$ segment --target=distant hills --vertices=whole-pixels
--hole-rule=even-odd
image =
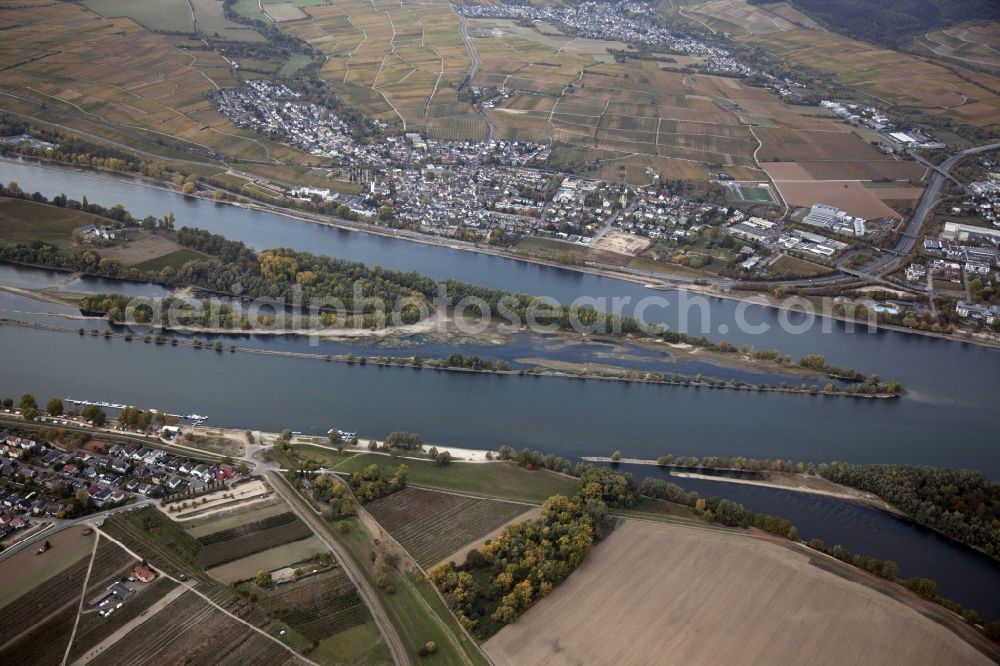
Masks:
[[[964,22],[979,20],[1000,20],[1000,3],[995,0],[788,0],[789,4],[831,30],[852,37],[893,47],[903,46],[911,38],[919,34]],[[769,4],[768,0],[747,0],[751,4],[761,5]]]

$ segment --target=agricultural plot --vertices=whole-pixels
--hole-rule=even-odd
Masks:
[[[544,470],[530,471],[512,464],[496,463],[487,465],[476,463],[453,463],[444,467],[437,466],[433,461],[407,460],[406,464],[410,469],[408,483],[440,489],[499,498],[541,503],[550,496],[557,494],[571,495],[575,492],[576,480]],[[338,467],[337,472],[347,474],[361,471],[373,464],[379,465],[384,475],[392,476],[398,467],[398,461],[386,456],[363,453],[348,460]]]
[[[108,534],[125,544],[129,549],[140,554],[157,568],[166,572],[175,577],[188,577],[204,582],[211,582],[204,574],[199,562],[200,544],[180,526],[155,508],[147,507],[142,509],[122,513],[113,517],[105,522],[103,528]]]
[[[27,243],[37,239],[57,247],[66,247],[73,244],[73,231],[89,224],[103,224],[106,220],[83,212],[38,204],[27,200],[9,199],[0,199],[0,245]]]
[[[74,566],[90,554],[93,544],[93,536],[84,536],[81,529],[64,529],[48,537],[51,548],[45,553],[37,556],[34,549],[25,548],[0,562],[0,608],[4,608],[12,602],[65,571]]]
[[[236,128],[216,108],[210,94],[218,88],[237,85],[229,63],[212,51],[179,49],[171,43],[178,38],[153,34],[129,18],[104,19],[81,4],[28,1],[1,10],[6,27],[0,44],[0,67],[5,72],[0,85],[0,107],[165,156],[196,155],[208,161],[212,154],[274,162],[315,163],[315,159],[300,152],[260,138],[254,133]],[[26,53],[40,55],[28,59]]]
[[[736,37],[741,41],[763,48],[793,62],[836,75],[840,82],[895,104],[919,109],[934,115],[940,115],[971,126],[990,127],[1000,124],[1000,98],[995,91],[1000,90],[1000,79],[956,66],[955,70],[909,55],[885,49],[829,32],[798,28],[790,31]]]
[[[35,548],[26,548],[0,564],[0,572],[6,584],[3,588],[5,605],[18,611],[8,613],[0,646],[0,663],[60,663],[67,646],[79,606],[81,594],[88,598],[128,572],[137,563],[132,556],[116,544],[95,534],[83,535],[83,527],[75,526],[51,534],[47,540],[50,546],[44,553],[36,553]],[[93,548],[98,537],[100,542]]]
[[[400,5],[367,3],[360,0],[333,0],[328,4],[296,3],[308,19],[279,23],[281,29],[309,43],[327,58],[319,74],[340,93],[345,102],[373,118],[395,123],[409,131],[425,129],[430,125],[443,137],[458,137],[464,133],[484,137],[485,125],[469,104],[457,100],[454,91],[470,70],[471,58],[459,34],[457,17],[446,3]],[[270,14],[275,4],[264,4],[264,10]],[[461,122],[449,124],[450,118]]]
[[[765,34],[790,30],[802,25],[814,24],[810,19],[785,3],[764,6],[748,4],[745,0],[713,0],[708,2],[694,4],[684,8],[684,16],[689,17],[716,31],[728,32],[732,34]]]
[[[415,488],[411,487],[368,504],[366,509],[413,557],[425,569],[438,563],[461,547],[494,530],[530,508],[523,504],[476,498]]]
[[[780,193],[782,198],[788,205],[798,207],[808,207],[820,203],[838,207],[852,215],[867,219],[884,218],[901,219],[900,214],[890,208],[869,188],[857,181],[784,181],[774,180],[775,186]]]
[[[295,4],[291,2],[282,2],[280,3],[272,3],[268,4],[262,8],[264,13],[268,18],[276,23],[306,19],[308,16]]]
[[[187,249],[170,239],[162,235],[155,234],[150,231],[138,229],[130,229],[125,232],[128,241],[106,248],[102,248],[101,257],[119,261],[126,266],[145,265],[158,266],[162,258],[178,251],[191,258],[204,259],[205,255]]]
[[[271,488],[263,482],[255,479],[246,483],[242,483],[220,490],[205,494],[195,500],[186,501],[182,500],[173,501],[168,508],[177,520],[187,520],[200,516],[211,515],[255,505],[267,500],[272,494]]]
[[[20,597],[12,598],[7,606],[19,609],[16,614],[9,614],[4,626],[4,637],[9,641],[30,630],[39,620],[47,615],[61,610],[65,606],[70,606],[79,599],[82,589],[82,584],[89,562],[90,550],[72,564],[44,582],[35,586]],[[13,575],[20,577],[25,574],[16,571]],[[9,663],[4,661],[0,655],[0,662]],[[35,553],[28,548],[26,552]]]
[[[989,68],[1000,72],[1000,21],[982,24],[966,24],[927,33],[914,39],[914,51],[921,54],[930,54],[959,61],[970,65]]]
[[[50,614],[43,612],[29,617],[30,622],[17,633],[11,633],[5,626],[4,643],[0,645],[0,663],[9,664],[60,664],[66,648],[76,615],[77,608],[72,604],[67,604],[64,608]],[[79,583],[76,592],[79,593]]]
[[[207,568],[214,567],[271,548],[310,537],[312,533],[308,527],[291,513],[288,512],[238,527],[227,529],[200,537],[198,541],[201,546],[201,563]]]
[[[194,19],[195,31],[211,39],[218,39],[230,41],[262,42],[266,39],[258,32],[244,25],[225,18],[224,13],[224,0],[190,0],[191,6],[194,12]]]
[[[872,578],[796,546],[719,530],[627,520],[592,550],[570,578],[483,645],[486,653],[497,666],[586,663],[646,663],[651,655],[669,655],[673,663],[808,663],[838,665],[848,663],[987,664],[991,661],[946,626],[947,611],[936,609],[903,592],[892,590],[897,598],[881,592]]]
[[[325,546],[313,536],[307,538],[264,550],[208,570],[206,574],[226,584],[252,579],[261,570],[269,571],[304,561],[320,553],[328,552]]]
[[[194,33],[194,21],[192,9],[186,0],[131,0],[125,3],[114,0],[87,0],[84,4],[89,9],[107,18],[129,18],[152,31],[179,32]]]
[[[344,573],[338,570],[308,577],[279,587],[265,596],[260,602],[260,607],[270,615],[278,619],[312,642],[319,642],[333,635],[370,621],[371,617],[356,589]]]
[[[193,593],[187,592],[159,612],[149,621],[155,625],[151,627],[144,623],[133,629],[101,653],[101,662],[138,664],[155,663],[228,664],[262,663],[275,664],[298,663],[297,657],[284,647],[221,612]]]

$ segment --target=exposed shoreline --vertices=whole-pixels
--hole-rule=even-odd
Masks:
[[[764,374],[780,375],[795,380],[822,383],[837,379],[822,372],[808,369],[794,363],[788,365],[769,359],[754,359],[739,352],[726,353],[685,343],[671,343],[654,338],[619,336],[597,333],[587,334],[561,330],[554,333],[544,334],[567,345],[589,343],[604,344],[627,348],[632,347],[667,355],[664,364],[693,359],[718,367],[720,371],[733,370]],[[410,325],[390,326],[379,329],[362,328],[266,329],[247,330],[230,328],[187,326],[175,326],[159,331],[195,335],[222,335],[233,337],[256,335],[279,337],[309,337],[330,341],[382,339],[398,336],[407,337],[423,334],[437,336],[447,341],[470,336],[460,331],[449,330],[455,320],[453,312],[441,313],[436,310],[432,316]],[[614,357],[610,353],[608,363],[558,361],[551,359],[516,359],[520,362],[572,373],[598,371],[647,373],[652,371],[634,370],[621,366],[613,366]],[[68,294],[74,295],[78,292],[52,292],[49,288],[36,290],[0,284],[0,290],[42,302],[73,307],[79,306]],[[517,331],[503,332],[496,330],[507,324],[491,322],[486,332],[471,336],[475,339],[500,345],[506,344],[508,334],[525,332],[523,327]],[[108,321],[104,317],[82,314],[57,313],[53,315],[74,321]]]
[[[698,278],[669,274],[636,273],[610,266],[595,264],[588,266],[569,265],[534,257],[528,257],[509,250],[403,230],[384,229],[373,225],[289,209],[252,200],[228,201],[216,201],[200,193],[184,194],[160,181],[140,175],[132,175],[87,167],[76,167],[40,158],[24,157],[17,159],[0,155],[0,161],[16,165],[27,164],[41,168],[67,172],[170,192],[179,196],[196,198],[209,203],[265,212],[301,221],[340,229],[492,256],[633,283],[654,290],[683,290],[723,299],[744,302],[756,296],[754,303],[758,306],[793,312],[802,312],[801,308],[784,305],[766,291],[749,290],[743,291],[746,296],[737,295],[741,290],[721,290],[711,285],[695,284],[695,280],[737,285],[726,278],[706,276]],[[993,348],[1000,348],[1000,340],[970,338],[919,330],[891,324],[876,324],[876,329],[923,336]],[[813,312],[819,318],[867,327],[868,320],[859,320],[830,313]]]

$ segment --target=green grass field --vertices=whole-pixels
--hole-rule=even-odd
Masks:
[[[485,663],[477,648],[461,631],[457,622],[426,580],[417,580],[410,574],[405,574],[390,568],[389,578],[396,591],[391,594],[373,585],[392,622],[411,651],[411,658],[421,664],[438,664]],[[341,534],[327,525],[329,532],[348,549],[352,558],[371,580],[375,578],[371,568],[372,541],[371,536],[357,517],[342,519],[350,526],[346,534]],[[428,641],[434,641],[439,649],[434,654],[421,658],[417,657],[416,649]]]
[[[143,271],[159,271],[169,266],[179,270],[186,262],[191,261],[202,260],[206,258],[203,254],[188,248],[184,248],[162,256],[135,265],[134,267]]]
[[[382,641],[379,632],[372,621],[364,624],[350,628],[320,641],[317,647],[309,653],[309,658],[321,664],[338,664],[345,663],[356,664],[360,666],[374,666],[391,662],[388,649]]]
[[[312,61],[312,57],[302,54],[294,54],[284,63],[278,71],[278,76],[288,78],[295,76],[300,70],[308,66]]]
[[[545,470],[530,471],[512,464],[502,463],[455,463],[441,467],[429,461],[404,459],[374,454],[362,454],[345,461],[336,468],[338,472],[350,473],[362,470],[373,463],[379,465],[383,472],[391,476],[402,462],[410,468],[408,481],[413,484],[448,490],[488,496],[542,503],[550,496],[558,494],[571,495],[575,493],[576,480]]]
[[[257,0],[237,0],[233,5],[233,10],[239,15],[249,19],[261,21],[267,23],[271,23],[270,19],[260,10]]]
[[[752,187],[740,187],[738,191],[741,198],[745,201],[762,202],[773,203],[773,200],[767,189]]]

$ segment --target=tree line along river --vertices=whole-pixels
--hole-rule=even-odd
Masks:
[[[214,425],[323,433],[333,425],[374,437],[402,429],[420,432],[427,441],[473,448],[528,447],[572,458],[619,449],[628,456],[652,458],[662,454],[776,457],[810,461],[886,462],[972,468],[1000,477],[1000,456],[996,451],[995,387],[1000,351],[977,346],[894,332],[848,332],[838,323],[817,321],[797,335],[779,329],[778,311],[754,305],[746,311],[746,321],[771,327],[765,335],[739,332],[736,301],[711,297],[710,330],[685,331],[793,355],[824,354],[828,362],[903,381],[908,393],[901,400],[875,401],[690,389],[568,379],[456,374],[320,362],[293,357],[219,354],[205,350],[163,347],[6,326],[0,328],[2,390],[122,402],[180,413],[206,413]],[[552,296],[566,303],[579,296],[640,298],[654,293],[676,303],[676,292],[655,292],[635,283],[444,247],[337,229],[270,213],[242,209],[123,182],[25,164],[0,162],[0,180],[51,196],[61,193],[109,206],[120,202],[137,217],[174,211],[178,224],[202,228],[257,248],[286,247],[510,290]],[[902,576],[925,575],[939,581],[941,592],[989,616],[1000,618],[1000,567],[928,531],[873,510],[817,496],[718,482],[674,479],[683,486],[739,500],[752,509],[789,516],[807,539],[814,536],[864,554],[898,560]],[[430,342],[371,354],[437,356],[455,350],[499,358],[522,356],[521,351]],[[29,320],[60,308],[7,294],[0,298],[0,316]],[[0,283],[42,287],[35,271],[0,268]],[[646,309],[645,319],[677,327],[677,312],[670,307]],[[254,340],[251,344],[294,351],[304,340]],[[594,350],[584,346],[567,348],[566,360],[585,359]],[[85,281],[63,287],[79,291],[103,291],[107,285]],[[543,343],[527,337],[514,339],[528,351]],[[159,288],[135,284],[136,295],[156,295]],[[655,471],[646,468],[635,470],[637,478]]]

